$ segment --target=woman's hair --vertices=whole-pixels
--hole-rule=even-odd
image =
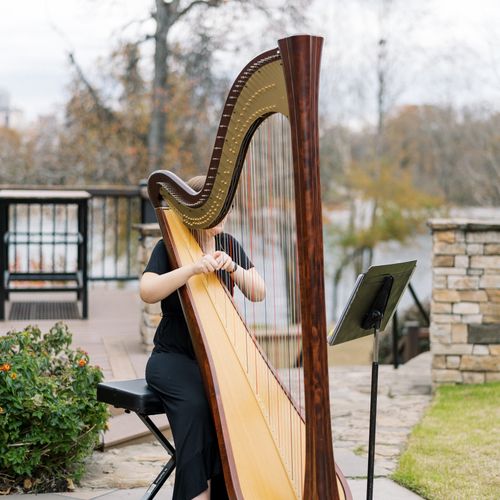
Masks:
[[[203,187],[205,183],[206,179],[206,175],[201,175],[193,177],[187,181],[187,183],[190,187],[196,191],[200,191]]]

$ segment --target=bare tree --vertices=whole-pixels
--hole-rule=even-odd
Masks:
[[[168,120],[169,79],[171,46],[169,36],[174,26],[185,18],[194,10],[203,11],[221,8],[230,4],[237,4],[241,13],[246,13],[250,11],[263,12],[272,17],[276,17],[273,10],[268,7],[268,3],[264,0],[192,0],[188,1],[178,0],[155,0],[156,9],[152,16],[156,23],[156,29],[153,37],[155,45],[154,60],[154,73],[152,85],[152,98],[151,117],[148,138],[148,148],[149,166],[150,172],[163,167],[163,158],[167,137],[165,133]],[[284,3],[277,11],[281,14],[285,14],[287,22],[294,22],[305,9],[305,0],[292,0]]]
[[[328,239],[332,247],[344,249],[332,277],[334,292],[344,268],[354,266],[356,274],[372,263],[374,248],[380,241],[403,236],[390,232],[398,209],[392,209],[402,200],[395,200],[388,187],[409,189],[408,185],[395,183],[396,179],[387,180],[389,171],[393,177],[399,175],[396,167],[386,155],[386,130],[388,117],[395,108],[399,98],[418,71],[416,54],[420,51],[412,36],[423,16],[420,6],[409,17],[407,3],[399,0],[359,0],[355,3],[335,2],[340,11],[336,19],[342,19],[343,24],[350,25],[342,16],[344,12],[349,15],[356,14],[349,20],[355,25],[367,27],[358,41],[357,48],[343,46],[341,36],[337,40],[337,55],[332,62],[334,77],[345,99],[339,104],[356,103],[357,121],[341,113],[336,114],[353,122],[359,131],[361,121],[364,125],[359,132],[353,132],[343,135],[350,146],[344,146],[343,161],[343,186],[348,194],[343,200],[349,205],[349,219],[344,226],[332,225],[332,237]],[[346,68],[351,76],[350,81],[335,70],[335,58],[341,62],[340,67]],[[410,227],[401,220],[398,215],[398,227]],[[347,61],[341,52],[345,49],[350,54]],[[337,102],[334,86],[332,92],[332,102]],[[401,215],[406,212],[401,205]]]

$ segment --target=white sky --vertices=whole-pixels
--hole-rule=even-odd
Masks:
[[[107,2],[76,0],[28,0],[20,2],[15,0],[0,0],[0,88],[6,89],[10,93],[12,105],[22,109],[28,117],[32,118],[38,114],[50,112],[56,103],[60,103],[64,98],[64,87],[69,81],[69,66],[66,55],[68,50],[74,50],[78,60],[86,70],[91,69],[96,57],[105,56],[110,47],[113,31],[131,19],[144,17],[147,13],[146,2],[135,1]],[[63,31],[62,35],[54,27]]]
[[[147,18],[152,1],[146,0],[0,0],[0,88],[10,93],[12,106],[21,109],[28,119],[53,111],[65,101],[65,89],[70,73],[65,51],[73,50],[85,72],[91,74],[97,58],[106,56],[118,34],[123,33],[131,37],[148,31],[148,25],[130,25],[124,33],[121,28],[131,21]],[[399,12],[401,19],[394,24],[396,31],[404,25],[410,30],[398,57],[404,54],[415,58],[415,75],[409,70],[406,83],[403,75],[399,100],[403,102],[430,102],[443,100],[476,101],[500,102],[500,0],[401,0],[406,10]],[[325,93],[345,74],[367,71],[372,75],[370,52],[377,37],[377,25],[374,16],[351,0],[315,0],[311,12],[310,31],[326,36],[324,66],[327,70]],[[247,61],[243,59],[234,63],[235,74]],[[432,54],[440,60],[434,64],[421,54]],[[425,13],[421,16],[414,14],[423,4]],[[347,93],[352,91],[347,80],[343,84]],[[374,0],[364,0],[366,4],[381,3]],[[406,52],[405,43],[411,48]],[[358,64],[364,57],[366,62]],[[328,82],[328,71],[332,76]]]

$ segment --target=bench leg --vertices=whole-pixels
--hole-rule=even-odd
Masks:
[[[166,464],[157,477],[149,487],[141,499],[142,500],[149,500],[153,499],[173,471],[175,467],[175,459],[176,458],[172,457],[167,464]]]
[[[162,432],[158,429],[151,419],[145,414],[137,413],[138,416],[148,429],[152,432],[169,454],[170,456],[175,457],[175,449],[169,441],[165,437]]]
[[[140,413],[136,413],[141,420],[159,441],[171,457],[168,463],[163,468],[160,473],[147,490],[141,499],[142,500],[149,500],[153,499],[175,468],[175,449],[158,428],[148,416]]]

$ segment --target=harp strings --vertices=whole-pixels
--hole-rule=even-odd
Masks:
[[[266,119],[256,131],[250,144],[232,209],[227,219],[224,231],[235,237],[265,283],[266,297],[262,302],[250,302],[235,288],[234,299],[238,310],[250,333],[245,339],[233,338],[235,345],[244,341],[242,364],[246,367],[257,395],[261,400],[272,433],[299,491],[301,490],[305,445],[300,413],[304,403],[302,370],[301,366],[302,342],[296,237],[294,184],[289,125],[285,116],[276,114]],[[253,369],[262,353],[271,366],[269,370]],[[228,314],[228,322],[234,321],[234,315]],[[278,385],[274,379],[277,374],[280,381]],[[294,399],[293,405],[288,398]]]

